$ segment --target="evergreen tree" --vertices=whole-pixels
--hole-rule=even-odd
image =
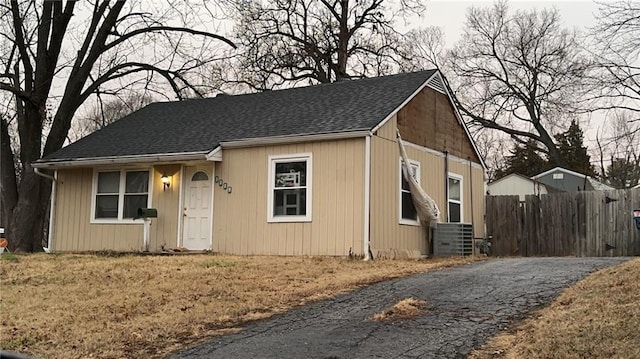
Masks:
[[[576,121],[572,120],[570,127],[567,131],[554,136],[557,142],[558,148],[562,158],[564,161],[564,168],[583,174],[591,176],[596,176],[595,168],[590,164],[590,157],[587,152],[587,148],[583,145],[583,132]],[[552,167],[558,166],[561,164],[552,163]]]
[[[526,144],[520,145],[517,144],[506,157],[505,166],[496,171],[496,178],[500,178],[512,173],[515,173],[529,177],[536,175],[550,168],[549,162],[540,155],[540,150],[534,140],[529,140]]]
[[[609,185],[618,189],[624,189],[631,188],[640,182],[640,165],[632,160],[621,158],[612,159],[611,165],[606,169],[606,179]]]

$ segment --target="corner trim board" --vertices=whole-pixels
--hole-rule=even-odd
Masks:
[[[365,161],[364,176],[365,180],[364,187],[364,219],[363,242],[364,260],[371,260],[370,253],[370,193],[371,171],[371,135],[367,135],[365,138]]]

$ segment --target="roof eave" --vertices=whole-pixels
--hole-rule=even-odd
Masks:
[[[110,165],[120,165],[140,163],[172,162],[181,161],[206,160],[206,156],[209,151],[203,151],[199,152],[177,153],[152,154],[142,155],[115,156],[67,159],[45,160],[39,160],[30,164],[35,168],[43,168],[52,169],[78,167],[88,167]]]

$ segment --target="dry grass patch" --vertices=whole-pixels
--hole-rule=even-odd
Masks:
[[[640,358],[640,258],[632,261],[596,272],[564,291],[551,305],[512,329],[493,338],[479,350],[473,352],[469,357],[474,359],[485,358]]]
[[[130,256],[112,257],[89,255],[37,255],[16,255],[16,261],[0,260],[0,348],[22,352],[44,358],[84,358],[89,357],[112,358],[158,357],[210,337],[238,330],[239,325],[248,321],[265,318],[299,305],[333,296],[361,286],[400,276],[476,261],[478,258],[433,259],[424,261],[379,260],[366,262],[340,258],[312,257],[251,257],[212,255],[168,256]]]
[[[371,319],[375,321],[381,321],[405,319],[410,319],[416,317],[424,312],[424,310],[427,304],[425,301],[413,298],[407,298],[400,301],[395,304],[390,308],[386,309],[381,312],[375,314]]]

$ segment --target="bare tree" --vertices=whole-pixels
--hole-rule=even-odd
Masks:
[[[96,92],[115,91],[143,86],[150,89],[168,84],[179,98],[200,93],[201,89],[190,76],[193,71],[215,59],[215,47],[222,43],[234,46],[230,41],[206,30],[212,24],[205,19],[207,11],[199,11],[192,2],[174,1],[161,4],[152,2],[96,1],[89,2],[59,1],[12,0],[0,4],[0,29],[2,45],[0,52],[0,93],[9,94],[15,99],[15,113],[19,153],[14,153],[10,145],[10,122],[3,117],[0,122],[2,162],[2,197],[8,220],[7,228],[12,249],[20,251],[39,251],[45,213],[51,190],[51,182],[36,174],[31,166],[32,162],[61,148],[66,138],[77,109]],[[23,164],[19,173],[15,171],[15,160]]]
[[[403,47],[400,53],[407,54],[400,59],[400,66],[403,71],[417,71],[432,68],[442,68],[446,56],[445,41],[445,37],[441,28],[434,26],[428,26],[428,27],[413,29],[404,35],[401,42]]]
[[[593,30],[594,48],[594,54],[598,65],[602,71],[597,73],[597,77],[594,76],[595,98],[606,100],[601,107],[608,109],[623,109],[635,113],[633,120],[640,121],[640,59],[640,4],[636,1],[625,0],[621,1],[606,1],[598,2],[599,7],[598,24]]]
[[[640,182],[640,123],[636,122],[630,121],[631,116],[629,111],[622,110],[618,110],[612,113],[612,118],[608,118],[604,126],[609,128],[604,128],[602,132],[610,134],[609,136],[598,134],[596,140],[598,148],[600,171],[604,181],[617,188],[627,188],[632,187]],[[609,164],[605,166],[605,161],[610,161]]]
[[[420,14],[424,8],[421,0],[404,0],[400,1],[380,0],[295,0],[253,1],[237,0],[232,3],[239,19],[235,31],[241,51],[238,60],[241,64],[229,80],[260,90],[283,86],[290,86],[300,82],[311,83],[327,83],[355,77],[362,77],[389,73],[396,69],[401,54],[400,47],[401,34],[394,29],[395,18],[407,13]],[[230,72],[226,69],[219,74],[228,76]]]
[[[470,124],[504,132],[521,145],[533,139],[555,165],[563,165],[563,160],[552,133],[556,127],[562,128],[578,107],[578,98],[583,86],[583,78],[591,66],[581,52],[581,45],[575,33],[561,28],[561,19],[556,9],[520,11],[511,14],[505,2],[499,2],[488,8],[473,7],[468,10],[464,35],[448,55],[445,67],[457,75],[452,84],[454,100]]]
[[[487,167],[487,174],[486,174],[488,181],[492,181],[498,179],[503,173],[507,158],[506,155],[508,153],[510,144],[508,136],[503,133],[479,128],[472,133],[476,146]]]
[[[110,99],[105,100],[102,96],[95,96],[95,104],[88,109],[84,115],[80,110],[77,115],[75,123],[73,123],[68,135],[68,141],[73,142],[110,124],[139,109],[155,101],[150,95],[140,95],[132,93],[120,95]]]

